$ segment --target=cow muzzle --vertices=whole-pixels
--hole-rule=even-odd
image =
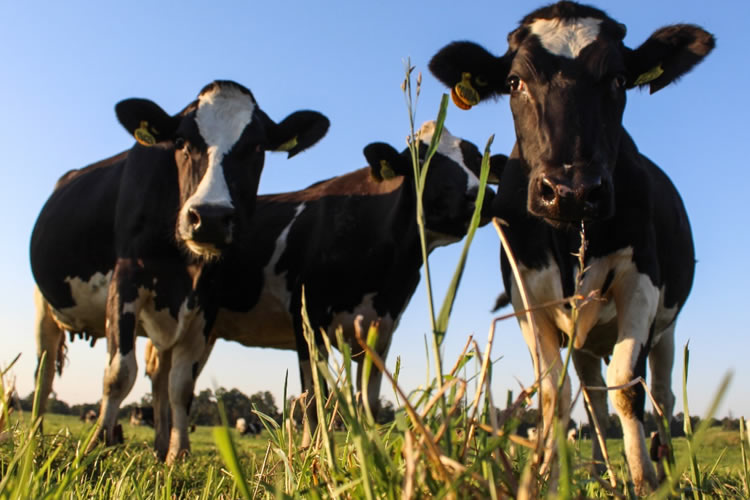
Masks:
[[[235,217],[235,209],[227,206],[203,204],[205,205],[193,205],[186,210],[181,225],[181,236],[186,245],[192,252],[205,257],[217,257],[223,249],[232,242]]]
[[[611,217],[613,208],[613,190],[609,181],[599,176],[575,179],[547,174],[541,174],[530,185],[528,205],[531,213],[538,216],[556,221],[573,222],[599,220]]]

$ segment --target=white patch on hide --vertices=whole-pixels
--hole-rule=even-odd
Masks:
[[[208,168],[195,192],[184,204],[182,210],[183,218],[191,207],[198,205],[213,205],[227,207],[234,207],[224,175],[222,162],[224,157],[240,138],[244,130],[251,122],[256,105],[251,96],[240,90],[231,86],[225,87],[217,86],[214,90],[201,94],[196,115],[196,121],[199,131],[207,146]]]
[[[575,19],[537,19],[529,26],[532,34],[537,35],[543,47],[552,54],[572,59],[576,58],[583,49],[595,41],[599,34],[602,20],[595,18],[590,17]]]
[[[55,320],[63,329],[75,332],[87,331],[91,334],[100,337],[105,337],[105,320],[106,304],[109,285],[113,273],[111,270],[105,274],[97,272],[86,282],[77,277],[66,277],[64,281],[68,283],[75,305],[69,308],[55,309],[49,306]]]
[[[466,193],[472,190],[477,190],[479,186],[479,178],[466,165],[460,145],[463,139],[454,136],[444,127],[440,136],[440,141],[436,152],[450,159],[456,163],[463,169],[467,176],[467,180]],[[417,133],[417,137],[428,146],[431,142],[436,129],[436,122],[432,120],[424,122]]]

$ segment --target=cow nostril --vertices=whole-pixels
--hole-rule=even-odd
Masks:
[[[543,201],[547,203],[551,203],[555,201],[557,197],[555,186],[553,184],[546,176],[541,179],[540,195]]]
[[[588,204],[592,206],[596,206],[602,201],[604,194],[604,190],[601,184],[594,187],[587,192],[584,201]]]
[[[595,208],[603,203],[607,195],[607,191],[603,182],[599,179],[587,186],[582,198],[582,200],[588,208]]]
[[[191,226],[195,228],[197,228],[200,226],[201,220],[200,216],[197,210],[191,207],[188,211],[187,215],[188,221]]]

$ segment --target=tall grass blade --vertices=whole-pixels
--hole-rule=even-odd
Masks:
[[[743,481],[744,491],[746,496],[750,497],[750,476],[748,472],[748,465],[746,447],[745,441],[747,437],[747,432],[745,422],[745,418],[741,417],[739,420],[740,424],[740,433],[741,455],[742,464],[743,472]],[[747,441],[750,442],[750,439]]]
[[[475,233],[481,221],[481,214],[490,167],[490,147],[494,140],[494,135],[492,135],[486,144],[482,160],[481,168],[479,189],[472,218],[467,233],[462,251],[451,281],[449,285],[437,320],[436,329],[436,334],[438,345],[441,345],[448,327],[450,316],[462,275],[464,271],[469,250]]]
[[[226,414],[222,402],[219,400],[219,412],[222,424],[213,428],[213,435],[216,445],[223,460],[233,477],[235,483],[243,497],[247,499],[252,498],[244,473],[240,465],[236,449],[229,430]]]

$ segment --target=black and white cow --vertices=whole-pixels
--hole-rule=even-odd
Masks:
[[[153,406],[135,406],[131,409],[130,422],[131,425],[140,426],[145,425],[149,426],[154,427],[155,424],[154,419],[154,411]]]
[[[597,9],[565,1],[533,11],[508,37],[508,51],[499,58],[472,42],[453,42],[438,52],[429,65],[434,75],[451,88],[454,99],[463,109],[490,97],[508,94],[516,131],[516,145],[503,172],[492,212],[509,223],[506,232],[532,305],[572,296],[578,271],[579,231],[583,224],[588,244],[581,293],[599,291],[603,300],[588,301],[580,310],[573,361],[584,385],[606,386],[601,373],[601,359],[611,356],[607,372],[607,384],[614,387],[645,375],[647,358],[651,368],[653,393],[666,415],[671,415],[674,397],[671,391],[675,320],[691,289],[695,264],[693,242],[686,212],[677,190],[659,168],[640,153],[621,123],[628,89],[648,85],[653,93],[685,74],[714,48],[714,37],[699,27],[683,24],[661,28],[636,50],[624,46],[625,27]],[[542,400],[545,426],[548,430],[557,399],[562,418],[568,418],[571,391],[567,381],[562,394],[554,393],[562,369],[559,350],[573,330],[570,306],[560,305],[534,313],[537,332],[522,314],[519,321],[534,362],[543,375]],[[646,391],[639,386],[609,392],[623,426],[626,456],[639,493],[655,487],[658,479],[649,460],[642,423]],[[516,310],[523,309],[522,299],[504,252],[501,258],[504,283]],[[603,422],[607,413],[605,392],[594,392],[594,411]],[[597,444],[594,456],[601,457]]]
[[[231,81],[216,81],[206,86],[195,101],[172,117],[149,99],[129,99],[116,104],[117,119],[139,141],[131,150],[63,176],[39,215],[31,239],[31,266],[38,288],[37,351],[48,356],[41,389],[44,402],[51,389],[55,366],[62,367],[63,329],[93,338],[108,337],[109,363],[105,371],[99,428],[108,443],[116,441],[114,432],[118,407],[133,385],[136,376],[135,335],[147,335],[171,364],[169,377],[156,378],[155,384],[168,385],[173,424],[170,439],[156,442],[157,451],[170,462],[188,447],[187,414],[206,341],[216,315],[216,306],[207,292],[213,267],[223,253],[241,239],[254,212],[257,189],[266,150],[285,150],[291,156],[316,143],[327,132],[328,119],[312,111],[297,111],[277,125],[260,108],[250,91]],[[166,404],[157,409],[156,429],[168,427]]]
[[[372,143],[363,150],[370,166],[320,182],[300,191],[259,196],[248,247],[235,247],[227,253],[221,267],[222,277],[216,281],[222,305],[215,324],[215,336],[250,346],[297,350],[299,358],[303,390],[313,391],[308,345],[304,340],[301,314],[302,286],[305,293],[307,312],[314,331],[324,328],[333,339],[338,325],[355,353],[362,351],[355,339],[354,320],[361,314],[365,330],[373,320],[380,319],[380,333],[376,350],[385,358],[398,322],[418,284],[423,261],[416,219],[416,200],[413,169],[408,148],[400,153],[388,144]],[[474,144],[453,136],[444,128],[436,154],[431,161],[423,194],[428,250],[460,240],[465,235],[474,209],[479,186],[480,152]],[[382,374],[372,369],[367,395],[372,409],[377,407]],[[435,131],[435,122],[426,122],[419,131],[421,160]],[[506,156],[498,155],[492,163],[505,163]],[[314,405],[308,415],[314,424],[316,420]],[[487,187],[485,208],[493,194]]]

